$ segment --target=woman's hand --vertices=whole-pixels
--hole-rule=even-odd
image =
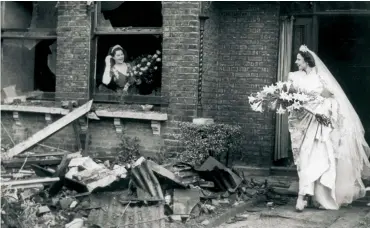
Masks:
[[[112,56],[110,55],[108,55],[105,59],[106,66],[110,66],[109,67],[111,66],[111,62]]]
[[[315,114],[315,116],[317,120],[320,124],[322,124],[326,126],[329,126],[331,123],[330,119],[324,115],[322,114]]]

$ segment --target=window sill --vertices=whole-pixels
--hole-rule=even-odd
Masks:
[[[167,113],[164,113],[152,111],[122,110],[124,109],[115,106],[114,110],[108,107],[99,107],[95,108],[95,114],[100,118],[113,118],[113,122],[117,133],[122,133],[123,128],[122,127],[121,119],[127,119],[142,120],[151,121],[151,127],[154,135],[160,135],[161,122],[166,121],[168,117]],[[69,112],[69,110],[61,108],[29,105],[0,105],[0,111],[6,111],[13,112],[13,117],[16,123],[20,124],[19,112],[37,113],[41,113],[45,114],[45,119],[47,124],[51,124],[52,120],[51,114],[58,115],[67,115]]]
[[[168,118],[167,113],[164,113],[152,111],[147,111],[125,110],[120,110],[110,111],[109,108],[105,109],[98,108],[98,109],[94,110],[98,117],[118,118],[127,119],[153,120],[158,121],[166,121]],[[56,114],[61,115],[65,115],[69,113],[69,110],[61,108],[53,107],[38,106],[20,105],[1,105],[0,108],[1,111],[25,112],[35,113]]]

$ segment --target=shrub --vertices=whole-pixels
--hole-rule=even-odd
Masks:
[[[135,161],[142,156],[141,155],[139,148],[140,146],[140,140],[136,137],[134,137],[134,138],[123,135],[121,136],[121,140],[120,147],[118,153],[118,160],[123,163],[131,163]]]
[[[199,165],[203,163],[208,156],[213,156],[220,161],[224,160],[228,160],[227,156],[235,153],[240,152],[241,148],[242,136],[241,131],[241,127],[236,125],[219,124],[203,125],[198,125],[191,123],[180,123],[181,135],[181,141],[185,148],[183,152],[179,155],[179,159],[183,162],[189,163],[193,165]]]

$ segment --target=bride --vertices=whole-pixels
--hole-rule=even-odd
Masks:
[[[342,205],[348,204],[357,199],[365,196],[366,192],[362,179],[370,177],[370,166],[368,158],[370,154],[370,149],[364,138],[364,129],[358,116],[343,90],[330,72],[316,54],[303,45],[299,48],[296,63],[300,71],[289,73],[289,79],[295,89],[318,97],[316,99],[305,104],[305,108],[311,112],[301,110],[292,112],[289,117],[289,129],[291,136],[293,154],[299,177],[299,192],[295,210],[302,211],[307,205],[306,196],[311,196],[314,203],[324,209],[338,210]],[[327,125],[323,119],[329,118],[331,123]]]

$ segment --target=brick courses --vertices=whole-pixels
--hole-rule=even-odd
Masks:
[[[56,91],[57,99],[88,99],[89,92],[89,78],[91,31],[91,19],[87,3],[82,1],[60,1],[58,7],[57,38],[57,48]]]
[[[181,145],[176,141],[176,137],[179,133],[177,125],[179,121],[191,121],[196,115],[196,96],[198,80],[199,48],[199,24],[200,2],[178,2],[172,1],[170,2],[162,2],[163,26],[163,55],[162,78],[162,94],[170,97],[170,103],[167,109],[169,120],[165,123],[163,137],[166,150],[169,156],[176,156],[176,153],[181,151]]]

